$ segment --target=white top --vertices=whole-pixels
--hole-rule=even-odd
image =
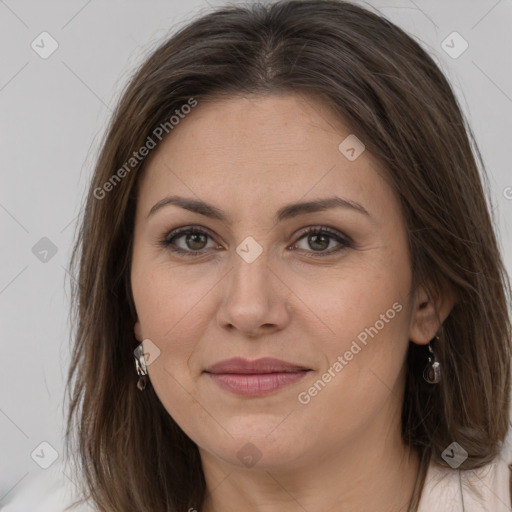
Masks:
[[[497,457],[490,464],[475,470],[459,470],[441,467],[433,463],[429,466],[423,491],[420,501],[418,512],[490,512],[512,512],[512,498],[511,494],[512,480],[512,422],[510,422],[508,432],[501,451]]]
[[[501,512],[508,512],[512,511],[510,488],[511,471],[508,466],[512,463],[512,430],[510,427],[502,450],[492,463],[476,470],[461,470],[441,467],[432,463],[428,470],[418,512]],[[64,473],[62,464],[54,463],[51,467],[43,471],[36,477],[27,482],[23,482],[15,490],[10,502],[0,508],[1,512],[64,512],[66,507],[76,500],[77,496],[74,484]],[[83,505],[72,509],[78,512],[97,512],[92,506]],[[481,499],[475,492],[475,488],[480,491]]]

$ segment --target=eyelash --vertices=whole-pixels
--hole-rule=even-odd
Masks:
[[[323,235],[327,235],[329,238],[334,239],[342,245],[335,250],[325,251],[312,251],[307,257],[325,257],[339,252],[347,248],[351,248],[353,245],[351,240],[337,231],[325,226],[314,226],[308,228],[302,232],[300,236],[294,244],[294,246],[303,238],[310,234]],[[186,226],[188,227],[179,228],[168,233],[164,238],[159,241],[160,246],[170,250],[175,253],[188,257],[196,257],[204,255],[206,250],[195,251],[176,248],[174,241],[180,238],[184,235],[189,234],[194,234],[205,235],[208,237],[213,238],[208,231],[194,227]]]

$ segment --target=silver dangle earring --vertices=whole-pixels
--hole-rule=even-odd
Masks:
[[[148,377],[147,376],[148,374],[144,354],[143,343],[140,343],[134,351],[135,363],[137,373],[139,377],[137,384],[137,388],[142,392],[146,387]]]
[[[436,384],[440,382],[441,377],[441,373],[440,364],[431,344],[433,342],[431,341],[428,346],[429,353],[428,360],[423,372],[423,377],[426,382],[432,384]],[[439,336],[435,335],[435,341],[439,340]]]

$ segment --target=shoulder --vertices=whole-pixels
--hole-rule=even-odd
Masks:
[[[440,510],[440,503],[445,508],[441,509],[451,512],[510,512],[512,508],[512,489],[512,422],[499,454],[492,462],[481,468],[473,470],[460,470],[442,467],[433,462],[429,467],[419,505],[418,512],[430,512],[434,510]]]
[[[67,512],[67,508],[80,499],[81,495],[72,480],[63,464],[54,463],[56,464],[34,476],[30,476],[19,484],[6,499],[11,498],[4,506],[0,507],[3,512],[26,512],[29,510],[32,512]],[[83,502],[68,510],[70,512],[96,512],[96,510],[89,504]]]

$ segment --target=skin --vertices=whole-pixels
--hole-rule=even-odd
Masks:
[[[403,444],[400,434],[400,417],[405,379],[405,359],[408,343],[428,344],[440,326],[434,311],[436,307],[442,322],[452,306],[446,295],[435,294],[430,302],[424,288],[411,289],[411,263],[407,248],[407,231],[397,197],[383,177],[378,163],[367,150],[351,162],[337,148],[351,130],[318,99],[294,94],[272,94],[201,102],[153,152],[138,188],[131,280],[137,316],[134,332],[139,341],[149,339],[161,352],[148,367],[151,383],[167,411],[199,448],[208,489],[206,502],[195,507],[203,512],[259,511],[264,512],[306,510],[310,512],[406,511],[418,469],[418,455]],[[240,397],[222,389],[203,372],[208,365],[235,356],[256,359],[267,355],[302,365],[312,370],[299,382],[262,397]],[[308,390],[366,328],[373,326],[396,302],[402,307],[307,405],[298,402],[298,393]],[[362,204],[369,216],[350,208],[336,208],[307,214],[275,223],[275,211],[289,203],[335,196]],[[170,204],[147,216],[153,205],[170,194],[202,200],[224,211],[232,223],[206,217]],[[183,250],[204,252],[201,256],[184,257],[158,244],[171,230],[184,226],[197,226],[209,232],[208,237],[186,242],[186,234],[173,241]],[[317,242],[302,231],[308,226],[327,226],[351,238],[352,246],[344,247],[333,237]],[[250,235],[264,250],[251,264],[241,258],[235,249]],[[260,458],[249,468],[238,455],[248,452],[247,443],[253,443]],[[340,246],[340,252],[320,256]]]

